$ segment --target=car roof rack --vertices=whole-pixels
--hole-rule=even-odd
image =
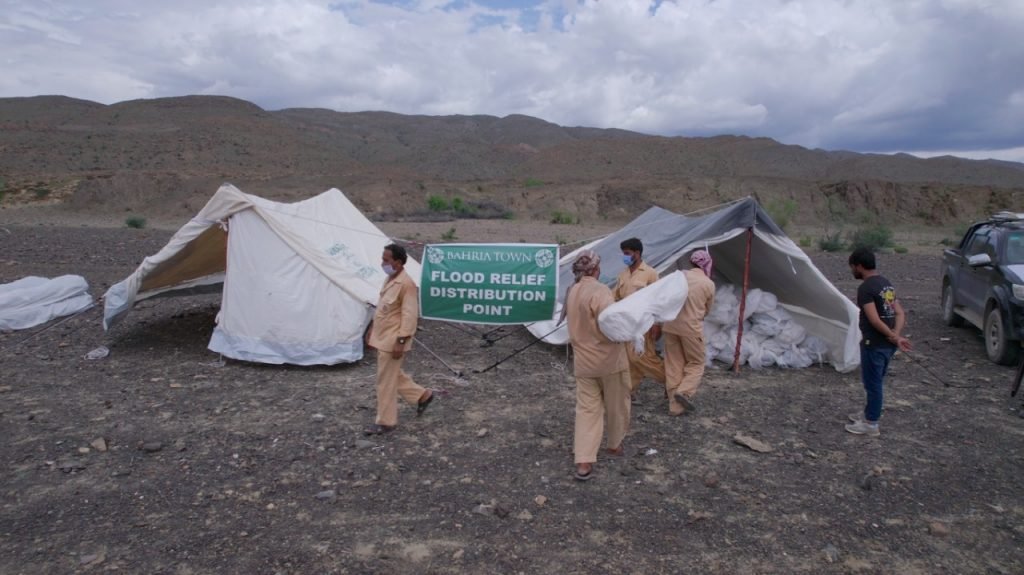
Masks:
[[[992,215],[989,221],[998,222],[1015,222],[1024,220],[1024,213],[1007,211],[1002,211]]]

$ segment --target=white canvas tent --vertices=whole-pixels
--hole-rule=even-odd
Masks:
[[[390,240],[336,188],[293,204],[278,203],[244,193],[225,183],[198,214],[182,227],[158,253],[145,259],[131,275],[108,290],[105,296],[104,328],[108,328],[125,316],[136,302],[156,296],[185,294],[222,289],[222,303],[208,348],[230,358],[270,364],[325,365],[356,361],[363,357],[362,335],[370,320],[385,276],[379,265],[381,253]],[[415,281],[419,282],[420,265],[410,258],[406,268]]]
[[[714,260],[714,278],[716,282],[756,288],[775,294],[780,303],[806,331],[823,339],[829,348],[828,360],[838,371],[847,372],[859,366],[859,332],[857,307],[825,278],[808,257],[772,220],[753,198],[748,197],[728,205],[720,210],[698,217],[683,216],[654,206],[619,230],[564,256],[560,262],[560,286],[572,285],[571,263],[581,249],[594,249],[602,258],[602,281],[611,286],[622,269],[620,241],[637,236],[644,244],[643,259],[663,276],[677,269],[677,262],[694,249],[707,247]],[[565,326],[556,326],[556,320],[528,325],[531,333],[549,343],[560,345],[567,343],[568,335]]]

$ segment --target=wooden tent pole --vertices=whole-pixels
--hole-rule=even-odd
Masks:
[[[746,300],[749,284],[749,278],[751,254],[752,249],[753,227],[749,227],[747,233],[747,238],[742,289],[740,301],[738,322],[739,322],[734,356],[733,371],[738,373],[740,364],[741,344],[742,339]]]

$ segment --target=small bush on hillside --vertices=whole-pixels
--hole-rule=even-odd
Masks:
[[[841,233],[837,232],[836,233],[828,234],[819,239],[819,247],[822,251],[829,252],[837,252],[845,249],[846,245],[842,238]]]
[[[573,216],[571,214],[559,211],[552,212],[551,223],[554,224],[569,224],[578,223],[578,220],[574,220]]]
[[[527,178],[524,183],[524,187],[535,187],[544,185],[544,182],[538,179],[532,178]]]
[[[457,197],[452,199],[451,206],[453,211],[458,214],[463,215],[469,214],[474,211],[474,207],[472,204],[465,202],[461,197]]]
[[[445,198],[435,195],[431,195],[427,201],[428,209],[434,212],[441,212],[449,210],[449,202]]]
[[[146,223],[146,219],[142,217],[138,216],[129,216],[125,221],[125,225],[130,228],[141,229],[145,227]]]
[[[795,214],[798,206],[796,201],[792,199],[777,199],[767,203],[766,210],[774,222],[781,228],[785,230],[789,224],[792,218]]]
[[[908,248],[904,246],[898,246],[894,247],[894,252],[898,254],[904,254],[908,252]]]
[[[812,238],[808,235],[800,236],[799,245],[803,248],[807,248],[811,247],[813,242]]]
[[[450,241],[458,239],[456,235],[456,227],[452,227],[441,235],[441,239],[446,241]]]
[[[872,250],[876,250],[893,246],[893,231],[882,223],[872,225],[859,228],[853,231],[850,235],[850,245],[852,249],[863,248],[867,248]]]

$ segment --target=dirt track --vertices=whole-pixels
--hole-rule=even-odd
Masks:
[[[374,416],[374,362],[319,368],[274,367],[226,361],[206,350],[218,304],[212,296],[145,301],[112,333],[102,334],[98,309],[45,330],[0,334],[0,419],[3,502],[0,511],[0,572],[7,573],[761,573],[1024,573],[1024,427],[1020,401],[1007,396],[1013,370],[988,363],[977,331],[944,327],[938,315],[938,254],[884,255],[879,262],[907,307],[916,351],[893,362],[881,438],[867,439],[843,432],[844,415],[859,409],[864,397],[856,374],[839,374],[827,366],[797,371],[711,371],[698,397],[699,413],[682,419],[670,418],[656,385],[644,383],[623,460],[599,460],[595,479],[583,485],[571,480],[573,388],[565,350],[538,344],[486,374],[473,373],[532,341],[519,330],[487,348],[477,333],[426,321],[419,339],[466,374],[460,379],[420,348],[406,365],[420,382],[447,391],[421,419],[403,406],[397,433],[370,440],[358,433]],[[19,225],[0,232],[0,284],[29,275],[82,274],[97,297],[166,241],[167,231]],[[855,290],[842,255],[812,254],[817,265],[846,294]],[[759,454],[732,442],[738,433],[769,443],[773,451]],[[508,238],[541,233],[516,222],[503,222]],[[91,362],[82,357],[100,344],[110,346],[109,357]],[[437,230],[402,228],[392,234],[427,239]],[[460,240],[492,240],[471,229]]]

